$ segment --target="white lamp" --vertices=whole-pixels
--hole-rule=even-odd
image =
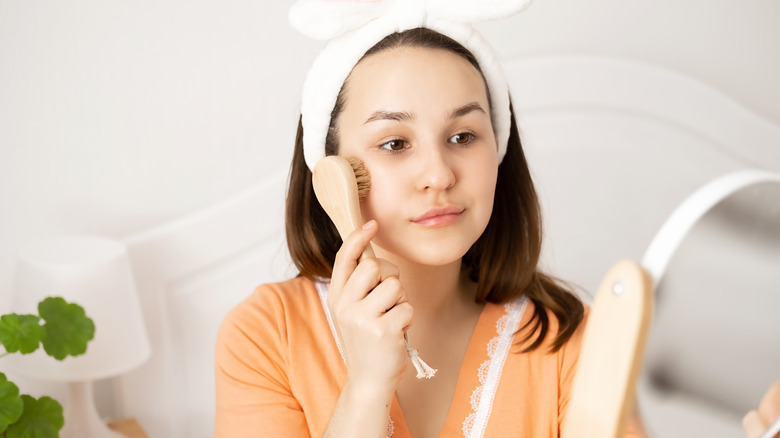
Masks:
[[[19,373],[38,379],[68,382],[69,399],[64,408],[65,422],[60,437],[87,438],[122,437],[109,429],[99,417],[95,408],[91,381],[123,374],[138,366],[150,357],[151,350],[142,315],[125,246],[121,242],[95,236],[67,236],[31,245],[20,250],[16,272],[13,305],[13,312],[37,314],[37,303],[48,296],[59,296],[82,307],[95,324],[95,337],[87,345],[86,354],[74,357],[68,356],[62,362],[46,355],[42,348],[29,355],[14,355],[7,357],[9,367]]]

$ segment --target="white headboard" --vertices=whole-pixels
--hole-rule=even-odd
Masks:
[[[205,437],[213,435],[214,390],[213,365],[217,330],[224,315],[260,283],[278,281],[292,275],[284,242],[283,207],[287,170],[283,168],[246,192],[201,212],[129,238],[127,242],[153,350],[151,361],[118,380],[119,407],[123,415],[137,418],[151,437]]]
[[[663,221],[685,197],[706,182],[722,174],[750,166],[780,172],[780,128],[760,118],[706,85],[654,65],[599,57],[565,56],[514,60],[506,66],[525,149],[542,199],[547,227],[544,263],[553,273],[593,291],[611,263],[625,257],[639,260]],[[118,379],[116,394],[122,415],[136,417],[153,438],[205,437],[212,435],[214,406],[213,353],[217,328],[224,314],[258,284],[292,276],[284,243],[283,205],[287,168],[275,174],[265,176],[256,186],[219,205],[127,239],[153,349],[152,359],[139,369]]]

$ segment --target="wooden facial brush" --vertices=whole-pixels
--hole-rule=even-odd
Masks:
[[[364,224],[360,208],[360,198],[365,198],[370,190],[370,177],[361,160],[348,160],[338,156],[327,156],[316,163],[313,173],[312,180],[314,190],[319,202],[334,223],[343,241],[353,231]],[[417,378],[430,378],[434,376],[437,370],[430,367],[420,358],[417,351],[409,346],[408,335],[404,333],[407,351],[417,372]],[[374,257],[374,252],[369,242],[358,260],[363,260],[368,257]]]

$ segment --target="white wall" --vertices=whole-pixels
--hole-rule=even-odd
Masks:
[[[654,1],[644,0],[537,0],[525,13],[513,18],[482,27],[485,33],[506,56],[555,53],[581,53],[610,55],[633,58],[658,64],[697,78],[739,101],[752,110],[776,123],[780,123],[780,85],[777,80],[780,75],[780,27],[776,24],[780,15],[780,2],[769,0],[658,0]]]
[[[132,2],[3,0],[0,4],[0,289],[3,300],[8,296],[14,256],[21,244],[47,236],[75,232],[122,236],[208,205],[257,181],[266,171],[287,165],[295,128],[300,82],[319,44],[298,35],[286,25],[286,11],[290,2],[226,1],[140,1]],[[632,57],[660,64],[701,79],[776,123],[780,123],[780,56],[779,2],[771,0],[728,1],[696,0],[680,1],[540,0],[520,16],[480,27],[506,56],[554,53],[594,53]]]
[[[15,253],[21,245],[44,237],[66,233],[91,233],[121,237],[201,208],[260,181],[269,171],[288,165],[297,117],[299,88],[307,67],[320,45],[298,35],[287,26],[286,13],[291,2],[234,0],[220,1],[136,1],[132,2],[0,0],[0,277],[0,310],[5,309],[11,289]],[[505,56],[569,53],[591,53],[628,57],[656,63],[700,79],[780,125],[780,25],[780,3],[775,0],[654,0],[631,1],[611,0],[540,0],[519,17],[479,26]]]
[[[286,25],[286,6],[269,7],[275,3],[251,1],[189,2],[168,1],[112,2],[94,1],[38,2],[3,0],[0,4],[0,196],[0,288],[7,297],[14,254],[19,246],[43,236],[77,232],[122,236],[197,209],[253,184],[269,171],[288,164],[297,119],[298,87],[316,48]]]

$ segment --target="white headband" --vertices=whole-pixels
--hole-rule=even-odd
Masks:
[[[526,8],[532,0],[298,0],[290,10],[289,18],[293,28],[314,39],[331,39],[315,60],[304,82],[301,107],[303,131],[304,158],[310,170],[325,154],[325,142],[332,112],[342,86],[353,68],[368,50],[385,37],[393,33],[420,27],[431,29],[449,37],[461,44],[475,56],[488,86],[492,105],[491,118],[498,145],[499,163],[505,154],[510,128],[509,94],[506,80],[499,59],[491,47],[470,23],[506,17]]]

